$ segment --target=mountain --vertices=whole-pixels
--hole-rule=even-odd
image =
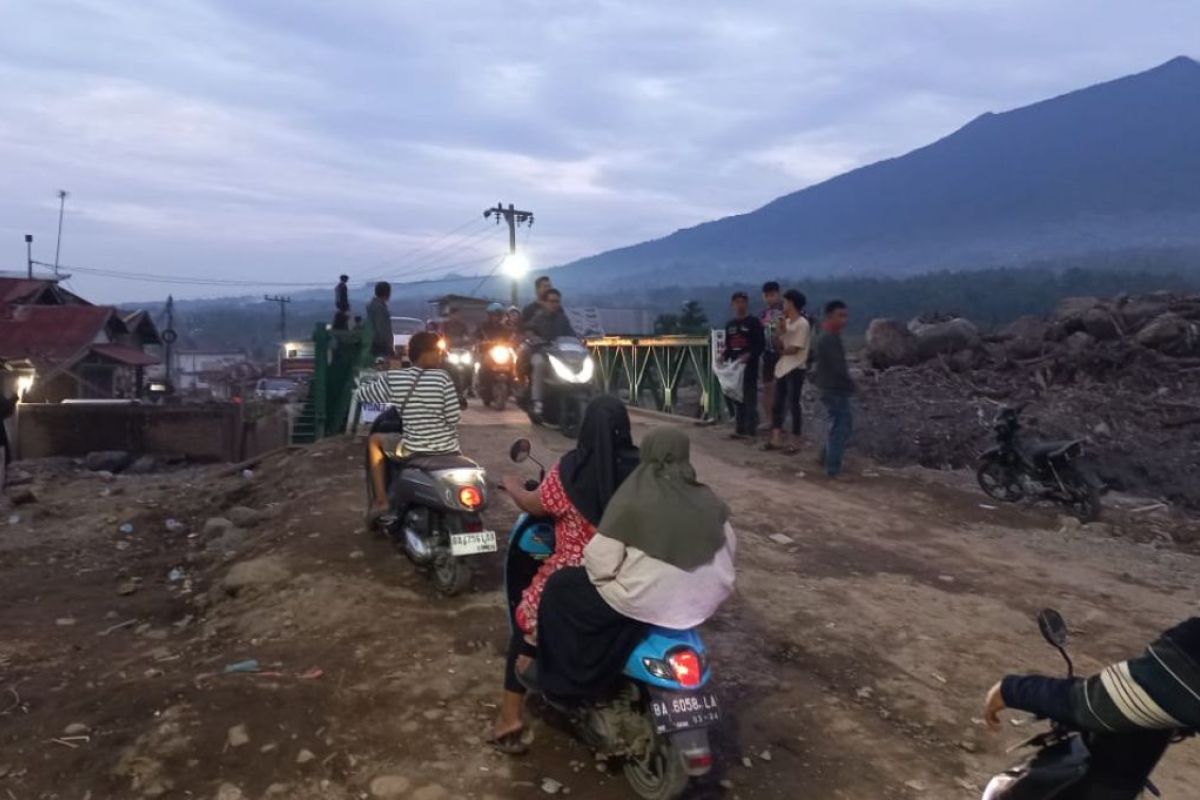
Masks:
[[[633,278],[638,286],[705,285],[779,277],[808,277],[853,274],[898,276],[943,269],[973,269],[1066,257],[1151,248],[1195,249],[1200,264],[1200,63],[1181,56],[1150,70],[1003,113],[986,113],[949,136],[903,156],[866,166],[777,199],[754,211],[683,229],[666,237],[580,259],[557,270],[556,281],[576,290],[608,288]]]

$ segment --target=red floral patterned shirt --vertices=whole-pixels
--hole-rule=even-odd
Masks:
[[[540,498],[544,507],[555,523],[555,552],[544,561],[530,584],[523,593],[521,601],[516,610],[516,621],[521,630],[528,636],[536,636],[538,609],[546,583],[555,572],[563,567],[580,566],[583,562],[584,549],[596,533],[596,529],[573,505],[567,495],[561,479],[559,466],[555,465],[540,486]]]

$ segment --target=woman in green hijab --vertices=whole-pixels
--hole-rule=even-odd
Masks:
[[[560,570],[547,584],[539,612],[539,647],[538,684],[548,695],[560,697],[585,696],[601,689],[620,675],[625,661],[650,626],[677,629],[693,628],[709,618],[733,590],[736,538],[728,520],[728,507],[707,487],[699,482],[690,461],[690,439],[676,427],[659,427],[648,433],[641,445],[642,461],[614,494],[598,526],[598,532],[584,551],[584,567]]]

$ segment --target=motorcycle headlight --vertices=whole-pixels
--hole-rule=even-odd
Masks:
[[[508,346],[502,345],[495,345],[490,349],[489,354],[492,361],[497,365],[506,365],[512,360],[512,350]]]
[[[447,357],[448,363],[452,365],[456,365],[460,364],[460,354],[456,352],[450,352]]]
[[[575,384],[584,384],[591,381],[594,373],[594,360],[589,356],[585,357],[577,373],[554,355],[549,355],[549,361],[557,377],[564,382]]]

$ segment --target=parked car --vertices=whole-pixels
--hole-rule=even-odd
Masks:
[[[254,395],[258,400],[288,400],[296,396],[298,392],[298,383],[293,379],[276,377],[274,378],[262,378],[257,382]]]

